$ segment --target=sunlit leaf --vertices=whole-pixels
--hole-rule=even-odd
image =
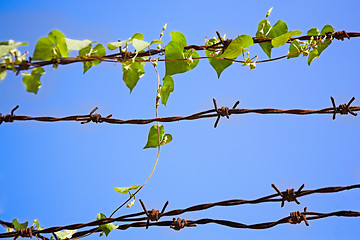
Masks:
[[[299,35],[302,33],[300,30],[296,30],[294,31],[290,31],[277,37],[272,39],[271,43],[273,46],[274,47],[279,47],[285,44],[292,36]]]
[[[14,227],[16,230],[21,229],[26,229],[28,225],[28,222],[27,221],[23,223],[19,223],[18,220],[19,219],[14,219],[13,218],[12,223],[14,226]]]
[[[289,59],[290,58],[298,57],[301,53],[301,47],[300,40],[296,39],[292,41],[289,48],[288,55],[290,56],[286,57]]]
[[[308,59],[308,65],[310,65],[313,60],[317,57],[318,57],[319,54],[317,49],[313,49],[309,54]]]
[[[93,42],[89,40],[75,40],[67,38],[65,38],[65,40],[67,47],[67,51],[69,52],[73,50],[80,50],[88,46]]]
[[[130,187],[115,187],[114,189],[118,192],[122,194],[126,194],[131,190],[135,190],[139,187],[141,186],[139,185],[134,185]]]
[[[275,25],[272,28],[270,22],[266,19],[265,19],[260,22],[258,26],[258,30],[256,34],[256,37],[260,37],[275,38],[281,35],[286,33],[288,30],[288,28],[285,22],[281,20],[277,21]],[[271,43],[272,42],[263,42],[259,44],[268,57],[271,58],[271,50],[273,47]]]
[[[100,225],[101,230],[102,229],[106,236],[108,236],[111,231],[118,228],[119,226],[112,223],[110,223],[106,224]],[[106,218],[106,216],[104,214],[100,213],[97,216],[97,220],[100,220]]]
[[[12,40],[10,40],[6,42],[1,42],[0,45],[0,58],[1,58],[6,55],[10,53],[11,50],[15,49],[20,46],[23,45],[28,45],[28,43],[24,42],[16,42]]]
[[[180,46],[180,48],[184,48],[187,44],[186,40],[185,35],[180,32],[176,31],[171,31],[170,34],[172,38],[172,41],[178,43],[176,44]]]
[[[40,79],[41,75],[45,73],[45,71],[42,67],[38,67],[33,69],[31,74],[27,73],[27,72],[25,73],[23,78],[23,82],[26,87],[26,89],[28,92],[32,92],[36,94],[41,86],[41,84]]]
[[[139,52],[146,48],[151,44],[145,41],[136,39],[133,39],[132,43],[136,51]]]
[[[145,64],[144,62],[135,62],[129,61],[127,62],[123,62],[123,68],[122,66],[123,72],[123,80],[128,88],[130,89],[130,91],[131,93],[133,89],[136,85],[139,79],[144,76],[145,72],[143,68]]]
[[[234,59],[238,57],[239,55],[243,53],[243,48],[248,47],[253,45],[253,40],[251,36],[247,35],[241,35],[234,39],[229,45],[224,52],[220,57],[225,58]]]
[[[165,105],[166,106],[169,96],[173,91],[174,89],[174,82],[173,78],[169,75],[167,75],[163,78],[162,83],[163,81],[163,87],[162,85],[160,94],[161,98],[161,103]]]
[[[319,34],[324,35],[327,33],[333,33],[335,30],[333,26],[329,25],[325,25],[321,31],[322,32]]]
[[[309,36],[314,35],[316,35],[314,36],[319,35],[320,32],[319,31],[317,28],[311,28],[313,29],[308,30],[307,35]]]
[[[58,238],[63,239],[70,239],[72,236],[77,230],[63,230],[65,231],[60,231],[54,232]]]

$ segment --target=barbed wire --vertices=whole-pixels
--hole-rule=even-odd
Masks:
[[[62,58],[44,61],[40,61],[32,62],[31,59],[22,61],[22,62],[14,64],[17,74],[21,71],[31,69],[29,68],[41,67],[54,64],[59,65],[65,65],[78,62],[100,61],[109,62],[122,62],[134,57],[145,57],[154,56],[160,54],[164,54],[165,49],[150,49],[147,51],[139,53],[127,51],[103,56],[93,56],[84,58],[80,57],[74,57]],[[295,40],[308,40],[333,39],[342,40],[342,41],[346,38],[348,39],[356,37],[360,37],[360,33],[356,32],[349,32],[349,33],[344,30],[338,32],[323,34],[325,35],[309,35],[292,38],[290,38],[288,42]],[[218,49],[225,50],[232,41],[232,39],[227,39],[213,45],[208,46],[200,45],[191,45],[183,47],[186,50],[190,49],[201,50],[205,50],[209,49],[214,50]],[[270,42],[273,38],[261,37],[252,37],[254,43]],[[272,61],[280,59],[289,55],[287,55],[282,57],[273,59],[269,59],[264,61],[256,61],[257,63]],[[231,59],[224,59],[226,60],[244,63],[244,61],[238,61]],[[11,69],[7,69],[0,64],[0,69],[13,70]],[[199,58],[194,58],[192,59],[210,58],[208,57],[201,57]],[[177,61],[184,60],[188,60],[186,59],[177,59]],[[168,60],[162,59],[160,61],[166,61]]]
[[[37,117],[29,116],[15,115],[14,113],[19,107],[18,105],[13,109],[10,114],[4,115],[0,114],[0,124],[4,122],[25,121],[56,122],[61,121],[79,121],[83,124],[91,122],[100,123],[106,122],[112,124],[136,124],[140,125],[147,124],[158,121],[159,122],[172,122],[186,120],[192,120],[217,117],[214,126],[216,128],[221,117],[227,117],[229,120],[229,116],[233,114],[245,114],[249,113],[266,114],[293,114],[298,115],[321,114],[332,114],[334,120],[337,113],[344,114],[351,113],[354,117],[358,114],[354,112],[360,111],[360,106],[350,106],[355,99],[355,96],[346,104],[341,104],[336,106],[334,98],[331,96],[332,107],[318,110],[294,109],[284,110],[271,108],[255,109],[250,109],[236,108],[240,102],[238,101],[234,104],[233,108],[224,107],[218,108],[215,98],[213,99],[214,109],[207,110],[186,116],[182,116],[162,117],[150,119],[134,119],[126,120],[111,118],[113,114],[103,117],[99,114],[94,112],[99,108],[95,107],[88,115],[77,115],[62,117],[55,117],[43,116]]]
[[[360,188],[360,184],[345,186],[319,188],[311,190],[302,190],[306,185],[302,185],[296,192],[293,188],[282,192],[272,183],[272,187],[275,189],[276,193],[267,196],[252,200],[235,199],[217,202],[196,205],[183,209],[177,209],[164,212],[168,202],[166,202],[161,212],[153,209],[149,212],[142,201],[140,201],[144,211],[136,213],[125,215],[115,218],[106,218],[86,223],[77,224],[73,224],[65,226],[50,227],[42,230],[28,230],[27,234],[30,234],[34,236],[40,236],[43,240],[48,239],[40,234],[48,234],[63,230],[73,230],[88,227],[97,227],[88,230],[76,232],[72,238],[82,237],[88,234],[103,231],[97,226],[115,222],[131,222],[133,223],[120,225],[118,229],[123,230],[133,227],[169,226],[178,231],[181,227],[213,223],[229,227],[238,228],[261,229],[269,228],[284,223],[299,223],[303,221],[318,219],[333,216],[356,217],[360,217],[360,212],[348,211],[340,211],[329,213],[306,212],[306,209],[302,212],[291,213],[289,217],[286,217],[274,222],[262,223],[247,225],[242,223],[225,220],[208,219],[190,220],[184,220],[179,218],[179,215],[188,212],[200,211],[219,206],[233,206],[247,204],[258,204],[268,202],[281,202],[281,207],[283,207],[285,201],[291,202],[294,201],[299,204],[298,198],[317,193],[333,193]],[[14,232],[0,233],[0,238],[9,238],[18,236],[20,233],[18,231]],[[159,218],[174,216],[178,217],[172,221],[164,221],[158,222]],[[0,220],[0,224],[9,228],[14,228],[13,224]],[[21,232],[22,236],[27,235]],[[146,217],[138,217],[144,215]]]

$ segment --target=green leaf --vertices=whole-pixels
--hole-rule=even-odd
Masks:
[[[41,227],[40,226],[39,222],[36,218],[33,223],[34,224],[36,225],[37,230],[42,230],[45,228]]]
[[[87,40],[75,40],[67,38],[65,38],[66,46],[67,44],[67,49],[68,53],[73,50],[80,50],[84,48],[89,46],[92,42],[93,41]]]
[[[288,30],[288,28],[285,22],[281,20],[277,21],[275,25],[272,28],[270,22],[265,19],[260,22],[258,26],[258,30],[256,34],[256,37],[262,37],[275,38],[283,34],[285,34]],[[271,57],[271,50],[273,47],[271,43],[272,42],[262,42],[264,43],[260,43],[260,45],[263,50],[267,55],[270,59]]]
[[[142,33],[135,33],[131,38],[131,40],[135,39],[142,40],[144,39],[144,37]]]
[[[64,230],[63,232],[61,231],[54,232],[58,238],[63,239],[70,239],[72,236],[77,230]]]
[[[308,30],[307,34],[308,36],[315,35],[315,36],[319,35],[320,32],[319,31],[317,28],[313,28],[309,30]]]
[[[285,44],[292,36],[299,35],[302,33],[300,30],[296,30],[294,31],[290,31],[277,37],[272,39],[271,43],[273,46],[274,47],[279,47]]]
[[[317,49],[316,48],[314,49],[309,53],[308,60],[308,64],[310,67],[311,62],[317,57],[318,57],[319,54]]]
[[[154,40],[152,41],[151,41],[150,45],[154,44],[163,43],[162,41],[158,40]]]
[[[243,53],[243,48],[248,47],[253,45],[253,40],[251,36],[247,35],[243,35],[239,36],[231,42],[224,52],[220,57],[225,58],[234,59],[238,57],[239,55]]]
[[[41,84],[40,79],[41,75],[45,73],[44,69],[42,67],[38,67],[33,69],[31,74],[27,73],[27,72],[25,73],[23,79],[23,83],[25,84],[27,92],[32,92],[36,94],[37,94],[37,92],[41,86]]]
[[[163,139],[160,144],[160,145],[164,145],[172,141],[172,139],[173,139],[171,134],[165,134],[163,137]]]
[[[131,41],[130,40],[126,40],[124,41],[116,42],[108,43],[107,46],[109,50],[114,50],[127,43]]]
[[[67,44],[66,46],[65,38],[64,34],[57,30],[53,30],[49,33],[48,37],[55,45],[55,49],[59,54],[58,58],[59,57],[67,57],[68,55]]]
[[[173,92],[174,88],[174,83],[173,79],[170,75],[166,75],[163,79],[162,81],[163,83],[163,87],[162,85],[160,95],[161,99],[161,103],[165,105],[165,107],[169,97],[169,95]]]
[[[129,44],[130,43],[135,39],[139,40],[143,40],[144,37],[143,34],[139,33],[135,33],[132,37],[127,40],[122,41],[118,42],[112,42],[107,44],[108,49],[110,50],[114,50],[127,43]]]
[[[165,47],[165,60],[176,59],[184,59],[192,53],[192,58],[199,57],[199,55],[196,50],[192,49],[187,50],[184,54],[183,49],[183,48],[178,45],[177,42],[171,41]],[[191,70],[196,67],[199,61],[198,59],[193,59],[192,63],[184,60],[174,61],[166,61],[165,63],[166,71],[166,75],[172,75],[185,72]]]
[[[49,33],[48,37],[44,37],[38,40],[38,41],[35,48],[34,54],[32,58],[34,60],[49,60],[68,56],[68,52],[67,45],[65,40],[65,36],[59,31],[58,30],[54,30]]]
[[[283,21],[282,20],[278,20],[273,27],[272,27],[267,35],[268,37],[273,38],[274,38],[283,34],[287,32],[288,30],[287,24]]]
[[[0,70],[0,81],[1,81],[6,77],[6,73],[7,75],[5,68],[4,70]]]
[[[335,30],[333,26],[329,25],[325,25],[321,31],[321,35],[325,35],[327,33],[333,33]]]
[[[114,189],[118,192],[122,194],[126,194],[131,190],[135,190],[141,186],[139,185],[134,185],[130,187],[115,187]]]
[[[292,41],[289,48],[288,55],[290,56],[286,57],[289,59],[290,58],[298,57],[301,53],[301,47],[300,40],[296,39]]]
[[[142,40],[135,39],[134,38],[132,42],[133,46],[137,52],[139,52],[146,48],[151,44],[147,42]]]
[[[172,41],[178,43],[176,44],[180,46],[180,48],[184,48],[187,44],[185,36],[180,32],[175,31],[171,31],[170,34],[172,38]]]
[[[160,139],[159,137],[158,132],[158,128],[157,124],[156,124],[152,126],[149,131],[147,144],[146,145],[143,149],[150,148],[155,148],[159,146],[159,140],[160,140],[160,144],[163,138],[164,131],[164,127],[163,125],[159,125],[159,129]]]
[[[83,48],[79,51],[79,56],[82,57],[102,56],[104,56],[106,55],[106,51],[103,45],[102,44],[98,44],[92,49],[91,50],[91,45],[90,43],[87,47]],[[84,73],[88,70],[93,66],[97,65],[102,62],[100,61],[102,60],[95,60],[93,61],[89,61],[83,62],[84,66]]]
[[[101,230],[102,229],[106,236],[108,236],[109,233],[113,230],[118,228],[119,226],[112,223],[110,223],[106,224],[100,225]],[[97,220],[103,219],[107,217],[104,214],[100,213],[97,216]]]
[[[34,60],[49,60],[53,59],[54,54],[53,47],[54,43],[47,37],[44,37],[39,39],[35,47],[34,54],[32,58]]]
[[[217,73],[219,79],[222,72],[223,71],[233,63],[233,62],[225,60],[213,58],[208,58],[210,65],[214,68]],[[207,57],[218,57],[222,54],[221,52],[217,53],[211,51],[205,50],[205,53]]]
[[[23,223],[19,223],[18,220],[19,219],[14,219],[12,220],[12,224],[13,224],[15,229],[17,230],[22,229],[26,229],[28,225],[28,222],[27,221]]]
[[[6,55],[10,53],[11,50],[15,49],[20,46],[23,45],[28,45],[28,43],[24,42],[16,42],[12,40],[10,40],[6,42],[1,42],[0,45],[0,58],[1,58]]]
[[[144,76],[145,72],[143,68],[145,64],[145,62],[138,62],[126,61],[128,62],[123,62],[123,80],[128,88],[130,89],[130,94],[136,85],[139,79]],[[137,58],[135,59],[139,59],[141,58]]]

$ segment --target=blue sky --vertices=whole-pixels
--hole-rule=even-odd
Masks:
[[[317,115],[305,116],[245,114],[221,119],[218,127],[213,129],[214,119],[208,119],[164,124],[165,131],[172,134],[174,141],[162,147],[158,166],[152,178],[138,195],[149,208],[160,208],[169,199],[168,209],[184,208],[196,204],[231,199],[253,199],[274,193],[272,183],[282,190],[298,187],[304,183],[306,189],[357,184],[360,180],[360,164],[357,152],[360,130],[359,117],[338,115],[334,122],[331,115]],[[1,124],[0,164],[0,220],[9,221],[17,217],[21,222],[39,219],[41,226],[48,227],[94,220],[99,212],[108,215],[127,198],[114,191],[114,187],[120,187],[143,183],[152,169],[157,153],[156,149],[144,149],[150,125],[139,126],[65,122],[51,123],[29,122],[16,122]],[[268,20],[273,24],[280,19],[286,22],[290,30],[306,31],[314,27],[321,29],[325,24],[331,24],[337,30],[360,32],[358,13],[360,5],[359,1],[345,1],[340,4],[327,1],[302,1],[298,3],[271,1],[242,2],[238,1],[139,1],[135,3],[124,1],[64,1],[57,3],[46,1],[1,1],[0,11],[3,21],[0,37],[2,42],[11,39],[30,43],[18,49],[33,53],[36,41],[54,29],[58,29],[71,39],[88,39],[104,44],[129,38],[136,32],[143,33],[147,42],[156,39],[165,23],[169,25],[164,35],[164,43],[170,41],[170,31],[180,31],[186,36],[188,44],[203,44],[205,37],[212,38],[217,30],[231,39],[243,34],[255,35],[258,25],[270,7],[275,7]],[[358,70],[359,39],[354,39],[335,42],[307,67],[307,58],[276,61],[258,65],[254,71],[235,63],[224,71],[219,80],[207,60],[202,60],[194,70],[174,76],[175,90],[170,97],[167,106],[159,108],[159,116],[186,115],[212,108],[212,98],[216,98],[219,106],[232,106],[238,99],[242,108],[319,109],[331,106],[330,96],[334,97],[337,104],[346,103],[355,95],[354,107],[360,105]],[[157,79],[155,72],[149,64],[145,67],[145,75],[130,94],[122,79],[121,64],[103,63],[83,74],[82,63],[54,68],[47,67],[42,79],[42,86],[37,95],[26,92],[21,77],[10,73],[0,84],[0,112],[7,115],[15,105],[21,106],[15,113],[19,115],[48,116],[63,116],[89,113],[96,105],[99,113],[123,119],[140,118],[151,118],[155,116],[154,98],[156,93]],[[267,230],[232,229],[212,224],[185,229],[178,232],[162,227],[112,232],[108,238],[209,239],[358,239],[360,219],[334,217],[310,222],[310,228],[303,225],[283,225]],[[232,220],[250,224],[277,220],[305,207],[310,211],[327,212],[342,210],[359,211],[360,191],[354,190],[336,194],[314,195],[300,198],[301,205],[289,202],[281,209],[279,203],[265,203],[252,206],[220,207],[196,213],[181,215],[187,219],[211,218]],[[138,202],[132,208],[120,210],[119,215],[142,211]],[[250,53],[266,59],[259,46],[250,47]],[[286,48],[273,50],[273,57],[286,54]],[[161,62],[158,68],[163,77],[164,66]],[[97,234],[87,239],[99,239]]]

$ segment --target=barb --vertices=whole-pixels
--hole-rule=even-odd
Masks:
[[[295,192],[293,188],[291,189],[287,189],[284,194],[278,190],[278,188],[273,184],[271,185],[282,198],[281,208],[282,207],[284,206],[284,202],[287,201],[289,202],[294,201],[298,204],[300,204],[300,202],[296,199],[298,195],[299,195],[301,191],[305,186],[305,184],[304,184],[300,187],[296,193]]]
[[[99,232],[102,230],[97,226],[104,224],[115,222],[134,222],[129,224],[120,225],[119,229],[124,230],[130,227],[163,226],[174,226],[173,221],[153,222],[147,222],[148,218],[144,211],[140,212],[113,218],[107,218],[86,223],[63,226],[52,227],[41,230],[34,230],[32,235],[41,234],[45,234],[63,230],[73,230],[88,227],[96,227],[89,230],[78,232],[73,235],[73,238],[80,237],[93,232]],[[205,210],[217,206],[233,206],[245,204],[256,204],[268,202],[283,202],[283,196],[287,193],[285,192],[278,193],[252,200],[248,200],[236,199],[204,204],[200,204],[183,209],[179,209],[171,210],[167,212],[163,212],[167,205],[166,203],[160,215],[162,217],[178,216],[184,213],[189,212]],[[276,222],[261,224],[246,225],[239,223],[235,223],[224,220],[201,219],[195,221],[187,220],[188,224],[200,224],[214,223],[230,227],[241,228],[262,229],[272,227],[280,223],[287,223],[292,218],[289,216]],[[299,189],[296,194],[296,198],[317,193],[334,193],[354,189],[360,189],[360,184],[355,185],[332,187],[328,187],[311,190],[302,190],[303,188]],[[332,213],[315,213],[311,212],[301,213],[307,217],[307,220],[317,219],[332,216],[337,216],[356,217],[360,216],[360,212],[343,211]],[[0,238],[6,238],[15,237],[16,232],[11,232],[7,233],[1,233]],[[0,220],[0,224],[6,226],[11,226],[11,224]],[[138,217],[144,215],[146,217]]]
[[[100,123],[104,122],[112,124],[136,124],[140,125],[147,124],[154,122],[173,122],[187,120],[192,120],[217,117],[214,127],[216,128],[220,118],[220,116],[226,116],[228,119],[231,114],[246,114],[250,113],[265,114],[290,114],[299,115],[322,114],[333,114],[333,119],[335,119],[335,113],[345,114],[349,113],[356,117],[357,113],[354,112],[360,111],[360,106],[349,106],[355,100],[354,96],[347,104],[343,104],[336,107],[333,97],[331,97],[333,107],[317,110],[295,109],[284,110],[271,108],[255,109],[250,109],[236,108],[240,101],[237,101],[232,109],[225,107],[218,109],[216,104],[216,100],[213,98],[214,107],[216,108],[185,116],[158,117],[151,119],[135,119],[125,120],[112,118],[111,114],[106,117],[103,117],[99,114],[92,114],[98,109],[96,108],[88,115],[76,115],[64,117],[53,117],[43,116],[39,117],[15,115],[7,115],[3,116],[0,112],[0,125],[2,122],[25,121],[55,122],[60,121],[79,121],[83,124],[92,121],[96,123]]]

